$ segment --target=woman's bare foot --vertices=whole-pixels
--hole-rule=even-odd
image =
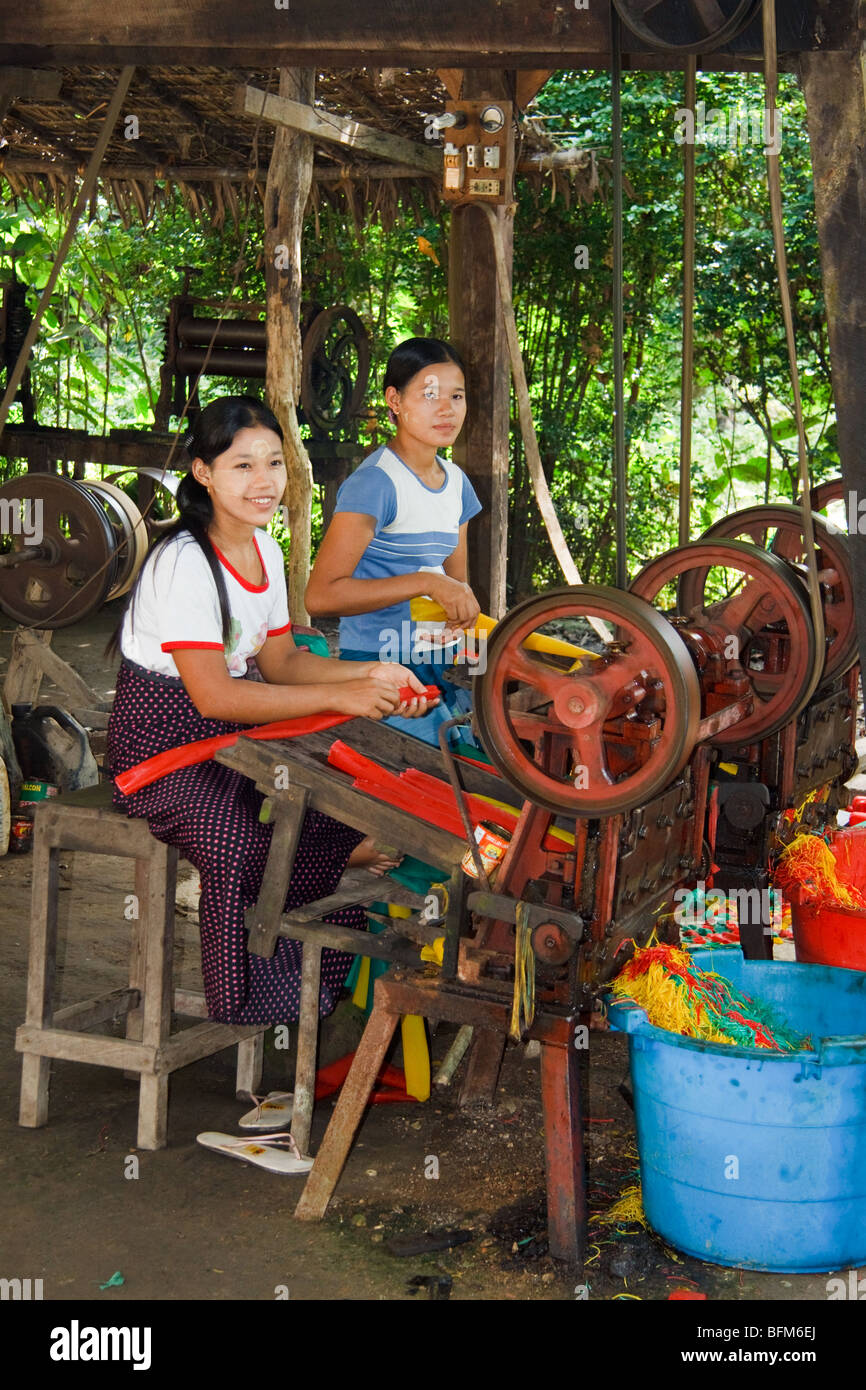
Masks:
[[[364,838],[352,852],[347,862],[348,867],[363,867],[376,876],[383,876],[391,869],[397,867],[404,856],[384,851],[378,848],[373,837],[368,836]]]

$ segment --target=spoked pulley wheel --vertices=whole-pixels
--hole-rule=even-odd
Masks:
[[[731,41],[749,25],[759,12],[761,0],[614,0],[615,7],[625,26],[652,47],[681,54],[706,54]]]
[[[332,432],[349,426],[360,409],[367,388],[370,360],[370,340],[362,321],[354,311],[345,305],[338,305],[324,311],[313,320],[303,340],[301,403],[307,421],[316,429]]]
[[[666,553],[646,566],[630,587],[632,592],[657,605],[665,590],[678,596],[669,614],[704,672],[714,660],[723,679],[722,660],[737,660],[750,681],[754,698],[754,712],[713,736],[711,742],[721,745],[744,744],[775,732],[802,710],[820,680],[823,657],[822,640],[816,640],[808,597],[799,575],[779,557],[747,542],[704,539]]]
[[[0,486],[0,570],[0,609],[17,623],[38,628],[52,629],[69,626],[97,610],[116,584],[120,562],[113,527],[102,501],[79,482],[53,475],[27,473]]]
[[[856,617],[854,604],[853,579],[846,537],[813,513],[817,565],[821,587],[826,647],[819,679],[828,680],[850,669],[858,655]],[[706,540],[726,538],[747,540],[787,562],[807,585],[806,551],[800,508],[793,505],[776,504],[749,508],[737,512],[710,527],[701,538]],[[701,600],[703,589],[700,573],[692,572],[681,587],[681,602],[686,607]],[[819,641],[819,653],[824,652]]]
[[[551,811],[582,817],[594,817],[634,809],[664,789],[684,766],[694,746],[700,715],[700,689],[693,661],[675,629],[646,603],[633,595],[600,586],[590,585],[558,589],[520,604],[499,623],[488,638],[485,671],[476,684],[474,711],[483,745],[502,776],[526,798]],[[533,632],[577,641],[588,617],[600,618],[614,628],[614,642],[596,644],[602,651],[588,651],[575,662],[522,646]]]

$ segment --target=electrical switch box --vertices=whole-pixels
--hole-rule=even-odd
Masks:
[[[492,97],[474,100],[450,101],[447,110],[437,118],[438,126],[445,134],[446,141],[443,152],[443,197],[448,203],[476,201],[502,205],[513,201],[514,136],[512,103]]]

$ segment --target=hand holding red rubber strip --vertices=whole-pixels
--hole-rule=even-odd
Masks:
[[[130,795],[170,772],[184,768],[212,758],[216,752],[233,745],[241,737],[264,740],[291,738],[320,731],[350,721],[359,716],[327,712],[275,722],[194,742],[162,752],[136,765],[114,778],[115,784],[124,795]],[[407,686],[399,689],[400,701],[407,701],[422,697]],[[432,701],[441,698],[438,687],[427,685],[423,696]]]

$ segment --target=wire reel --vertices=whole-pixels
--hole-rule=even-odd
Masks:
[[[45,630],[69,626],[91,615],[107,600],[128,593],[147,553],[147,531],[140,511],[123,491],[107,481],[73,480],[50,474],[27,473],[0,485],[0,609],[16,623]]]

